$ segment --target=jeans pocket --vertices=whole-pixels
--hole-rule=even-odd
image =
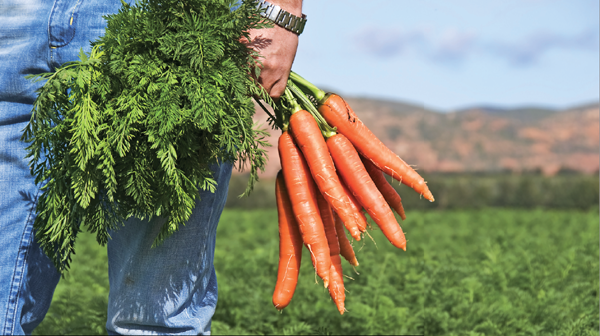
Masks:
[[[49,32],[49,44],[51,48],[64,47],[74,38],[79,9],[83,0],[55,0],[49,19],[48,34]]]

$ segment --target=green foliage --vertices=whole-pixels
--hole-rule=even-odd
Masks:
[[[272,306],[271,297],[276,278],[278,253],[276,210],[225,210],[218,229],[215,263],[219,284],[219,300],[212,324],[213,334],[303,334],[308,335],[369,334],[487,335],[598,335],[599,306],[598,287],[599,258],[597,210],[585,212],[570,210],[515,210],[487,209],[463,211],[454,210],[421,212],[413,211],[402,225],[409,240],[406,253],[393,248],[379,230],[371,232],[377,246],[368,238],[354,245],[360,263],[357,275],[344,260],[344,273],[355,280],[346,279],[348,312],[341,316],[321,283],[317,284],[309,256],[304,252],[298,288],[290,305],[280,313]],[[60,283],[47,319],[35,330],[35,334],[51,334],[72,330],[87,323],[92,326],[106,310],[96,306],[88,307],[88,303],[107,300],[106,252],[92,252],[100,249],[86,233],[83,238],[89,249],[79,250],[68,278]],[[97,291],[88,291],[95,284],[105,289]],[[89,328],[86,333],[100,333],[98,329]],[[73,294],[68,302],[67,290]],[[72,318],[79,309],[78,319]]]
[[[317,334],[338,333],[367,334],[399,334],[416,333],[421,328],[423,296],[422,282],[425,277],[422,248],[415,248],[405,253],[391,246],[379,232],[375,232],[377,248],[367,238],[364,246],[360,243],[355,244],[360,265],[357,269],[359,275],[345,262],[344,274],[356,280],[345,279],[347,292],[346,306],[349,312],[341,317],[322,282],[317,282],[308,251],[304,249],[300,278],[292,303],[280,313],[274,308],[271,299],[276,279],[278,261],[277,216],[275,211],[266,210],[253,212],[239,211],[228,211],[223,214],[218,234],[218,245],[215,257],[215,265],[219,282],[219,299],[214,319],[225,324],[230,328],[254,334]],[[227,333],[216,328],[215,333]]]
[[[452,212],[453,216],[444,216],[448,212],[432,213],[419,220],[427,227],[432,221],[442,221],[447,228],[443,229],[437,228],[429,235],[419,236],[419,240],[426,246],[436,245],[441,246],[425,253],[425,263],[429,269],[429,290],[426,295],[425,328],[426,333],[455,335],[470,331],[483,335],[522,335],[537,334],[570,335],[573,323],[584,323],[586,331],[598,335],[598,211],[586,212],[545,210],[525,211],[495,211]]]
[[[34,80],[47,80],[34,104],[33,114],[22,139],[32,144],[28,147],[32,171],[38,183],[45,183],[37,204],[36,236],[44,250],[61,271],[68,268],[78,232],[84,227],[96,234],[98,243],[105,244],[108,238],[107,229],[116,229],[129,217],[147,218],[161,215],[168,219],[154,243],[159,243],[189,218],[200,189],[213,191],[217,186],[209,166],[220,161],[236,162],[241,166],[250,165],[249,191],[266,161],[264,132],[254,128],[252,118],[254,110],[250,95],[261,91],[247,74],[255,69],[256,55],[240,42],[240,37],[248,38],[247,29],[264,27],[254,1],[245,2],[237,11],[230,11],[234,0],[143,0],[133,7],[125,4],[117,14],[107,16],[107,33],[94,42],[90,55],[81,52],[80,61],[68,63],[51,73],[34,76]]]

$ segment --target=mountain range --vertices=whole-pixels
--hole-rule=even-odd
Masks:
[[[537,171],[549,176],[565,171],[593,174],[598,173],[600,158],[600,105],[596,103],[572,107],[564,110],[533,107],[506,109],[490,106],[477,106],[450,112],[439,112],[420,106],[402,102],[355,97],[346,97],[347,101],[361,120],[383,143],[408,163],[420,171],[452,173],[477,172],[496,172],[509,171],[518,173],[522,172]],[[273,177],[280,168],[276,142],[281,131],[269,130],[271,134],[268,140],[273,146],[268,148],[269,162],[263,177]],[[266,113],[257,107],[256,122],[268,128]]]

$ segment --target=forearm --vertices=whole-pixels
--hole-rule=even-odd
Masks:
[[[296,52],[298,44],[298,34],[275,24],[272,28],[249,30],[251,42],[247,44],[261,55],[261,73],[257,81],[262,85],[272,98],[277,99],[283,94]],[[282,9],[298,17],[302,16],[302,0],[266,0],[271,4],[279,6]]]
[[[278,6],[294,15],[299,16],[303,15],[302,14],[302,0],[268,0],[268,2]]]

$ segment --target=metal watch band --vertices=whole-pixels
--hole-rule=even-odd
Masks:
[[[284,10],[279,6],[270,3],[264,0],[259,0],[258,5],[258,9],[265,9],[260,15],[272,21],[276,24],[299,35],[303,32],[307,19],[303,13],[302,17],[298,17]]]

